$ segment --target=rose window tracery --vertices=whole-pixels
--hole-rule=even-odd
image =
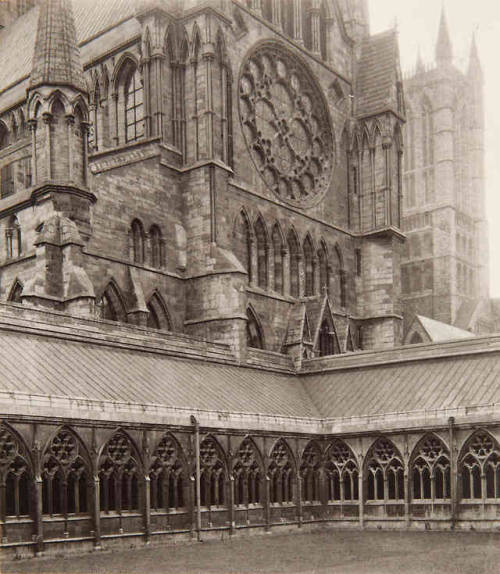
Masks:
[[[328,187],[333,167],[333,140],[327,108],[315,83],[303,64],[290,54],[276,45],[269,44],[260,47],[249,57],[243,67],[239,87],[240,114],[247,144],[254,162],[265,183],[283,200],[296,205],[307,205],[323,194]]]

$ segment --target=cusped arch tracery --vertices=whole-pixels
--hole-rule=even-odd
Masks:
[[[166,433],[160,440],[153,453],[151,466],[149,471],[151,490],[151,508],[156,511],[163,509],[184,507],[186,501],[185,490],[188,483],[187,466],[185,457],[182,448],[176,438],[170,433]]]
[[[400,500],[404,499],[404,472],[403,457],[392,441],[384,437],[380,437],[370,448],[366,457],[365,464],[367,476],[367,500]]]
[[[478,429],[466,440],[459,457],[459,473],[461,477],[461,499],[500,499],[500,447],[497,440],[487,431],[483,429]]]
[[[310,205],[319,199],[327,189],[332,175],[334,160],[334,139],[327,107],[320,90],[305,64],[277,43],[263,43],[251,52],[243,65],[239,85],[240,116],[248,148],[255,165],[267,186],[282,200],[295,205]]]
[[[328,499],[331,501],[355,501],[359,499],[359,469],[357,459],[349,445],[340,439],[335,439],[328,445],[325,455],[325,467],[328,483]]]
[[[262,502],[263,495],[262,490],[263,468],[262,457],[258,448],[252,438],[247,436],[242,441],[237,451],[233,461],[234,491],[236,505],[242,505],[257,504]]]

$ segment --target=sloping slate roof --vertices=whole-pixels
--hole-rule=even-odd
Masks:
[[[327,373],[305,376],[301,379],[312,400],[319,408],[323,417],[342,417],[459,407],[500,403],[500,362],[498,354],[489,354],[431,359],[412,362],[335,371]]]
[[[37,32],[37,26],[40,8],[35,7],[22,16],[0,33],[0,91],[22,79],[31,73]],[[82,44],[103,31],[134,15],[137,3],[135,0],[71,0],[78,44]]]
[[[421,315],[417,315],[417,319],[418,319],[429,336],[432,342],[436,342],[457,339],[464,339],[474,337],[474,334],[468,331],[459,328]]]
[[[361,57],[358,64],[358,71],[356,83],[356,115],[361,116],[373,114],[390,109],[397,110],[397,103],[395,99],[395,73],[399,65],[399,60],[397,44],[397,36],[395,30],[391,30],[366,38],[363,43]]]
[[[72,342],[66,340],[26,334],[2,332],[0,336],[0,390],[77,398],[194,408],[207,410],[269,414],[296,417],[319,416],[297,377],[272,372],[227,365],[222,365],[189,359],[178,359],[159,354],[117,348],[91,343]]]

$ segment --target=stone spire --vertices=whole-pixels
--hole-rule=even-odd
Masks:
[[[71,0],[45,0],[40,3],[40,10],[30,83],[31,91],[39,86],[52,86],[56,85],[71,87],[81,92],[86,92],[86,88],[77,40],[71,4]]]
[[[447,21],[445,11],[443,5],[442,9],[435,55],[437,64],[451,64],[453,57],[452,45],[450,39]]]
[[[476,80],[482,83],[483,77],[481,63],[479,58],[475,32],[472,37],[471,47],[470,51],[468,69],[468,74],[469,78]]]

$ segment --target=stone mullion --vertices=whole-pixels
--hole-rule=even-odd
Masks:
[[[405,520],[407,527],[409,527],[411,518],[411,500],[410,496],[411,490],[410,491],[411,473],[409,466],[405,466],[404,477],[403,481],[404,489],[404,506]]]
[[[288,248],[283,248],[281,252],[282,256],[283,278],[283,295],[290,296],[290,290],[291,286],[290,281],[290,252]]]
[[[39,554],[43,552],[43,520],[42,516],[43,508],[42,503],[43,505],[43,481],[41,476],[38,473],[34,480],[35,492],[34,525],[35,525],[36,553]]]
[[[198,63],[196,59],[192,59],[193,77],[193,110],[194,130],[195,134],[194,141],[195,148],[194,157],[195,161],[198,161],[200,157],[199,148],[199,123],[198,100]]]
[[[221,123],[222,145],[221,155],[223,163],[229,164],[228,155],[228,113],[227,90],[227,74],[226,65],[221,63],[220,65],[221,79]]]
[[[73,181],[74,177],[73,168],[73,152],[74,136],[73,134],[75,121],[75,117],[72,115],[66,115],[67,135],[68,144],[67,148],[68,158],[68,177],[69,181]]]
[[[376,168],[375,160],[376,148],[371,146],[370,151],[370,185],[371,207],[371,219],[372,229],[376,228],[377,223],[376,220],[376,185],[375,166]]]
[[[164,140],[164,133],[163,126],[164,114],[162,93],[163,83],[163,78],[162,69],[165,56],[160,52],[152,54],[151,59],[151,67],[154,72],[152,83],[154,87],[153,93],[155,106],[151,111],[152,115],[152,123],[154,127],[153,134],[159,136]]]
[[[299,251],[296,256],[297,257],[298,279],[298,298],[303,297],[305,292],[305,278],[304,259],[303,254]]]
[[[111,96],[113,104],[112,109],[112,115],[110,123],[113,125],[113,134],[111,138],[114,144],[114,146],[118,146],[120,142],[119,116],[119,92],[113,92]]]
[[[32,119],[28,121],[28,125],[31,133],[32,153],[31,157],[32,185],[36,185],[38,182],[38,173],[37,150],[36,138],[37,130],[37,119]]]
[[[88,176],[88,157],[89,153],[88,140],[88,133],[90,125],[88,122],[84,122],[82,121],[80,125],[81,135],[83,145],[82,170],[82,185],[86,186],[88,182],[87,180]]]
[[[149,474],[145,472],[144,479],[144,491],[143,514],[145,537],[146,541],[148,541],[150,537],[151,533],[151,480]]]
[[[210,53],[205,53],[203,57],[205,64],[206,94],[206,108],[205,112],[206,126],[206,155],[209,159],[213,158],[214,145],[213,138],[214,137],[213,132],[214,112],[213,105],[212,66],[214,58],[214,54]]]
[[[265,528],[268,532],[270,528],[270,518],[271,520],[270,511],[270,481],[271,479],[266,472],[265,479],[265,498],[264,502],[265,524]]]
[[[385,197],[385,224],[390,226],[393,222],[392,221],[392,160],[393,153],[392,144],[392,139],[388,138],[383,144],[383,149],[385,153],[385,191],[384,189]]]
[[[295,484],[295,498],[297,510],[296,511],[298,523],[299,527],[301,527],[303,519],[303,509],[302,505],[303,499],[303,479],[299,471],[292,479],[292,485]]]
[[[436,493],[435,474],[435,469],[433,468],[431,469],[430,470],[430,475],[431,495],[431,499],[433,504],[436,498]]]
[[[45,179],[48,180],[52,178],[51,156],[52,152],[51,145],[51,132],[50,128],[53,118],[52,114],[46,112],[42,114],[43,122],[45,126],[45,175]]]

